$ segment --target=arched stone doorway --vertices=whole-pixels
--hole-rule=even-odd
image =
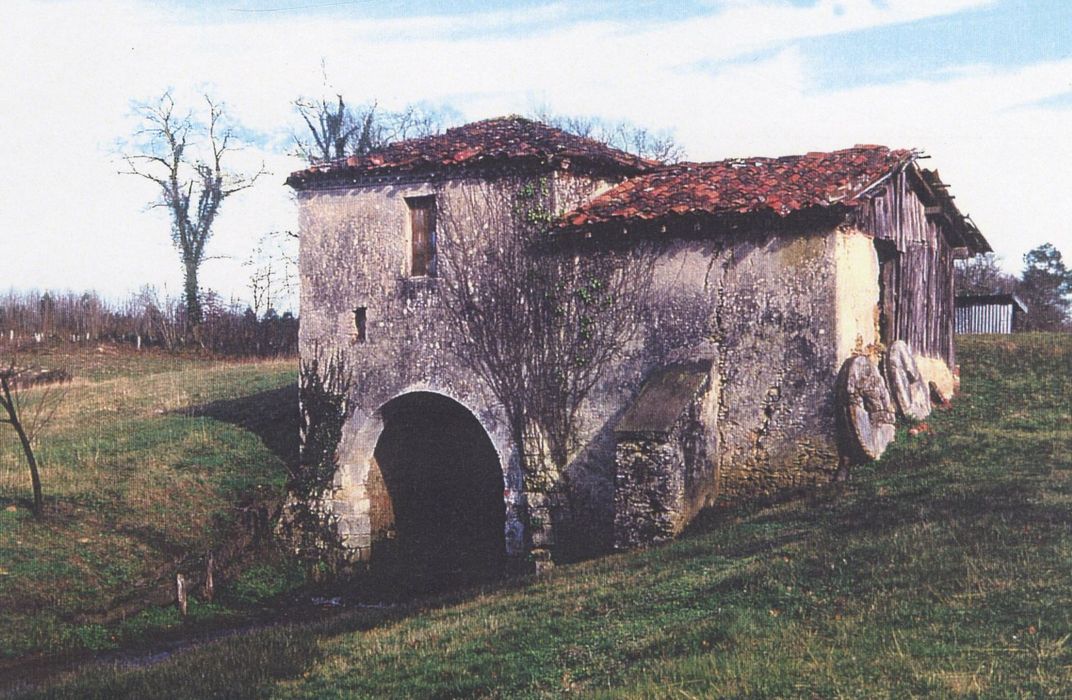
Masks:
[[[506,560],[504,482],[499,455],[478,419],[463,405],[443,395],[430,392],[413,392],[393,399],[379,410],[384,426],[377,442],[368,482],[373,549],[372,564],[377,570],[397,572],[410,585],[423,588],[474,580],[498,573]]]

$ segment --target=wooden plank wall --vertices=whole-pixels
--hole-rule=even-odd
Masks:
[[[903,170],[894,175],[881,192],[876,193],[862,208],[862,224],[864,229],[880,240],[890,241],[895,251],[882,261],[882,291],[883,341],[887,344],[899,339],[905,340],[916,353],[945,360],[950,369],[955,365],[953,252],[937,220],[927,217],[924,204],[910,185],[908,173]]]

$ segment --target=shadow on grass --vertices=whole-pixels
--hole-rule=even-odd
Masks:
[[[33,498],[28,496],[24,497],[15,496],[17,497],[0,497],[0,511],[13,511],[23,510],[28,512],[32,510],[33,502]]]
[[[297,465],[299,456],[298,431],[299,427],[298,396],[297,383],[292,383],[284,387],[234,399],[221,400],[182,409],[177,413],[192,417],[207,417],[237,426],[259,437],[265,446],[291,469]]]
[[[634,615],[676,597],[726,606],[731,623],[712,616],[664,622],[666,632],[638,638],[606,663],[626,666],[657,655],[662,658],[687,656],[697,649],[733,643],[733,610],[745,620],[755,609],[763,620],[779,608],[783,617],[801,617],[822,609],[849,616],[859,613],[857,603],[897,594],[926,580],[929,586],[902,606],[872,614],[872,619],[900,625],[913,615],[922,615],[960,589],[956,578],[962,574],[963,556],[956,554],[967,545],[991,539],[992,531],[979,525],[1001,521],[1003,529],[1023,521],[1050,525],[1041,535],[1048,537],[1058,531],[1064,511],[1032,502],[1033,484],[1004,479],[957,486],[928,473],[906,474],[889,499],[871,484],[823,489],[772,511],[753,508],[708,512],[685,539],[641,556],[617,557],[559,573],[533,587],[525,599],[542,618],[557,610],[558,595],[539,590],[561,576],[571,579],[588,570],[588,579],[601,578],[617,568],[648,569],[650,575],[634,581],[652,595],[637,598],[614,587],[593,593],[610,598],[610,607],[632,606]],[[141,697],[155,695],[164,686],[180,697],[231,697],[258,697],[288,691],[287,679],[301,678],[318,664],[340,653],[334,641],[356,632],[386,627],[438,608],[456,605],[488,591],[497,594],[499,607],[507,590],[527,588],[534,579],[524,578],[394,605],[356,607],[319,621],[279,625],[193,648],[151,670],[136,663],[101,669],[70,684],[45,690],[44,697]],[[943,557],[910,557],[877,537],[891,529],[924,522],[943,523],[956,531],[958,549],[939,549]],[[807,548],[792,554],[793,563],[778,557],[752,571],[739,571],[720,578],[687,583],[686,572],[699,566],[719,565],[719,561],[704,562],[702,551],[737,562],[770,554],[799,544]],[[503,655],[522,654],[543,634],[554,637],[556,627],[546,624],[537,635],[513,627],[488,634],[483,644]],[[1025,617],[1018,599],[1001,607],[1008,620]],[[822,603],[783,590],[785,583],[817,593]],[[442,666],[461,663],[460,652],[443,652]],[[673,563],[677,559],[672,580],[663,581],[657,570]],[[731,536],[716,540],[703,536],[724,527]],[[578,643],[578,650],[600,641],[590,633]],[[466,694],[445,691],[447,681],[436,680],[443,696]],[[339,680],[326,670],[320,684]],[[494,684],[483,689],[493,695]],[[994,553],[1003,546],[993,542]]]
[[[279,680],[299,677],[328,656],[330,647],[323,642],[345,635],[386,627],[433,610],[458,605],[487,594],[522,590],[532,582],[531,577],[520,576],[478,586],[473,586],[393,604],[365,604],[338,611],[310,606],[291,609],[275,622],[213,632],[185,641],[160,643],[141,649],[106,654],[93,661],[71,663],[65,668],[40,668],[37,673],[8,684],[0,673],[0,697],[85,698],[138,698],[159,695],[158,684],[163,682],[174,698],[264,698]]]

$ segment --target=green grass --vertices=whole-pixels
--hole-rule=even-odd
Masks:
[[[408,606],[347,611],[329,621],[275,628],[211,643],[147,669],[90,668],[40,693],[49,697],[564,697],[1067,697],[1072,684],[1072,352],[1070,335],[960,338],[964,391],[952,411],[938,412],[927,421],[930,431],[911,438],[903,431],[882,461],[855,470],[853,479],[780,504],[706,513],[680,540],[663,547],[558,568],[553,574]]]
[[[90,349],[73,352],[46,351],[19,361],[69,367],[74,378],[62,404],[36,450],[42,464],[46,514],[40,522],[30,517],[29,477],[17,442],[6,426],[0,426],[0,658],[108,649],[153,632],[178,626],[173,614],[152,610],[178,567],[233,539],[241,525],[239,508],[256,497],[279,500],[285,475],[284,458],[268,448],[244,413],[263,412],[273,421],[288,409],[264,404],[296,379],[295,361],[217,362],[150,352],[137,353]],[[42,390],[28,390],[26,397],[31,404]]]

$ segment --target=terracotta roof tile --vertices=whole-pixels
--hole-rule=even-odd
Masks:
[[[286,183],[299,189],[337,181],[356,180],[366,177],[407,173],[426,173],[452,169],[511,162],[579,169],[606,174],[635,174],[661,166],[658,162],[640,158],[609,146],[596,140],[577,136],[539,122],[516,116],[485,120],[450,129],[442,134],[397,142],[364,156],[352,156],[344,160],[317,164],[291,174]]]
[[[838,151],[774,158],[754,157],[704,163],[681,163],[632,177],[565,216],[559,224],[560,229],[579,228],[602,224],[627,223],[631,220],[646,221],[697,214],[714,215],[729,213],[745,214],[766,211],[783,217],[801,209],[837,205],[853,206],[863,192],[902,165],[914,159],[916,154],[909,150],[894,150],[881,146],[858,146]]]

